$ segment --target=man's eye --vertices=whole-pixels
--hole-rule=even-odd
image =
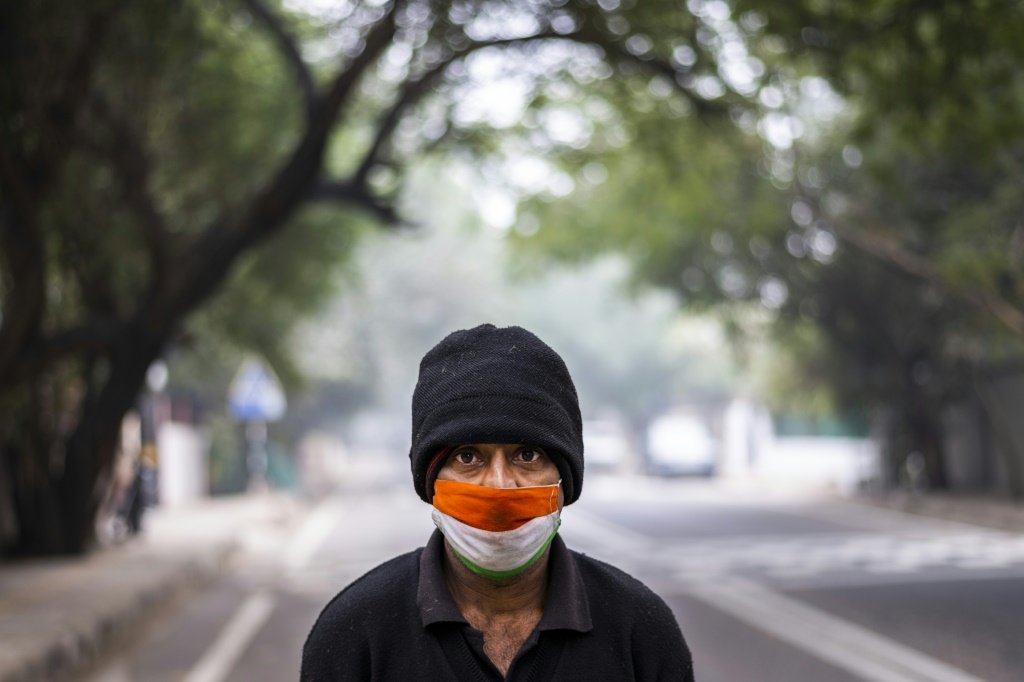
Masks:
[[[472,464],[475,458],[474,452],[466,451],[462,451],[457,453],[456,453],[455,457],[460,463],[465,464]]]
[[[539,451],[532,449],[525,449],[520,452],[520,459],[526,463],[532,463],[537,461],[541,458],[541,454]]]

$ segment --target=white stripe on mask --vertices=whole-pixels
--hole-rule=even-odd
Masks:
[[[431,512],[433,520],[461,560],[472,570],[486,577],[497,578],[509,577],[526,568],[543,548],[551,541],[560,524],[560,511],[532,519],[518,528],[508,531],[489,531],[475,528],[435,509]]]

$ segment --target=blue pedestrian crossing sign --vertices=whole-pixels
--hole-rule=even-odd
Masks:
[[[229,388],[228,405],[231,414],[240,421],[275,421],[284,415],[286,408],[286,399],[279,381],[270,368],[258,358],[248,356],[242,363]]]

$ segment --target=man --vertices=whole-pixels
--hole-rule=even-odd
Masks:
[[[575,387],[561,358],[538,338],[522,328],[484,325],[450,334],[423,358],[412,404],[411,464],[415,489],[423,500],[432,504],[436,530],[424,548],[393,559],[351,584],[325,607],[304,645],[301,677],[302,681],[361,680],[406,682],[410,680],[693,681],[691,656],[668,605],[642,584],[616,568],[567,549],[557,533],[562,506],[579,499],[584,469],[581,419]]]

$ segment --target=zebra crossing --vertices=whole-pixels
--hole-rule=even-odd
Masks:
[[[636,517],[629,527],[593,513],[594,507],[582,513],[567,510],[564,532],[586,550],[620,564],[642,556],[641,565],[661,571],[665,577],[686,582],[729,575],[742,575],[782,586],[872,583],[938,579],[982,579],[1000,575],[1024,577],[1024,534],[1003,531],[957,522],[924,517],[827,498],[794,499],[764,496],[756,501],[737,499],[718,490],[688,487],[676,489],[649,483],[634,489],[629,499],[653,519],[671,518],[672,514],[685,514],[697,500],[705,509],[740,510],[755,506],[785,523],[783,517],[812,518],[831,528],[814,531],[709,535],[705,533],[660,538],[641,531]],[[590,491],[606,501],[617,501],[616,491],[607,486]]]
[[[990,577],[992,571],[1024,574],[1024,536],[994,531],[977,530],[941,533],[902,534],[854,533],[768,537],[735,537],[719,540],[704,540],[656,550],[656,561],[676,576],[685,579],[718,574],[740,573],[781,580],[840,577],[848,579],[850,573],[861,573],[870,581],[871,577],[916,577],[930,571],[947,578]]]
[[[1024,578],[1024,535],[890,513],[863,512],[854,507],[835,505],[831,510],[816,502],[805,506],[808,512],[822,512],[834,522],[834,529],[806,533],[806,525],[791,533],[705,536],[655,536],[640,529],[664,534],[664,528],[644,527],[638,522],[654,515],[649,509],[628,519],[629,526],[616,523],[609,516],[577,512],[567,526],[579,545],[643,578],[662,597],[689,600],[675,603],[685,617],[686,604],[703,603],[751,628],[829,664],[866,682],[980,682],[995,678],[986,674],[1014,660],[1012,654],[981,665],[974,654],[945,655],[941,648],[928,647],[875,619],[858,619],[848,610],[828,608],[807,597],[813,593],[838,595],[836,588],[883,587],[865,593],[890,596],[894,613],[900,612],[899,584],[943,583],[941,590],[969,593],[974,588],[958,581],[1001,577]],[[661,507],[666,519],[686,510],[671,499]],[[762,505],[766,513],[793,512],[788,505]],[[765,667],[765,679],[796,679]],[[855,601],[865,592],[853,590],[845,599]],[[730,502],[712,502],[728,509]]]

